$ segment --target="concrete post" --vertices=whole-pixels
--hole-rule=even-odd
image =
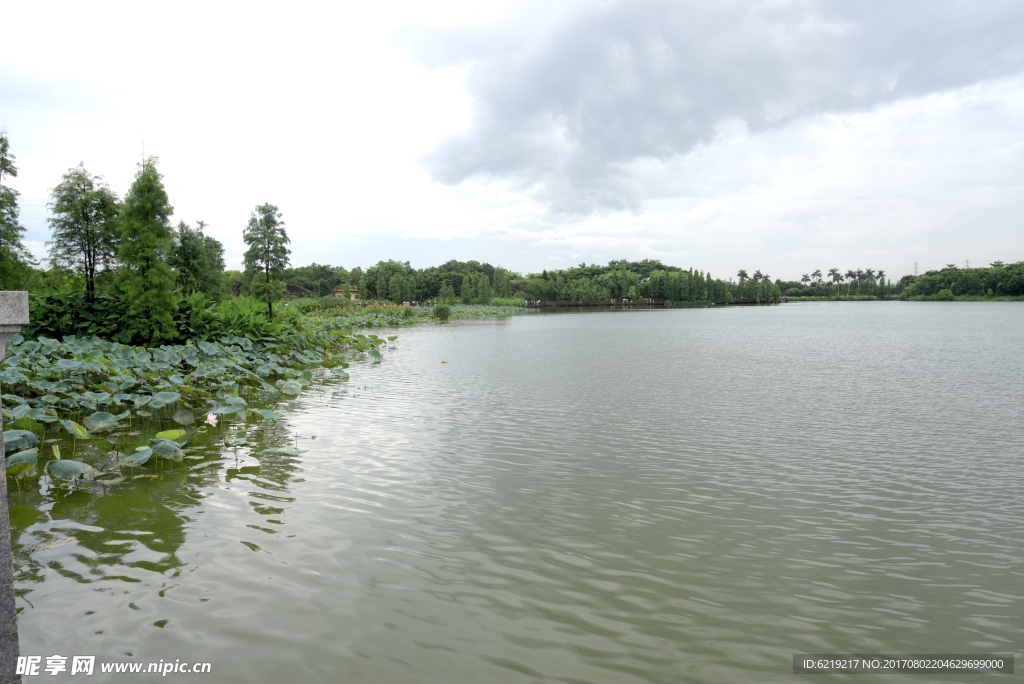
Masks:
[[[8,684],[22,681],[21,676],[15,673],[19,649],[13,577],[13,568],[6,480],[6,473],[0,482],[0,684]],[[8,339],[21,330],[21,326],[29,323],[28,293],[23,291],[0,291],[0,362],[4,358]],[[0,453],[3,453],[3,437],[0,431]]]

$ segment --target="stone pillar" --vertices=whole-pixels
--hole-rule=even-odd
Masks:
[[[0,484],[0,684],[6,684],[23,681],[21,676],[16,674],[16,665],[19,654],[19,648],[13,578],[13,568],[6,480],[6,473]],[[4,359],[8,339],[21,330],[21,326],[29,323],[28,293],[23,291],[0,291],[0,361]],[[3,438],[0,432],[0,452],[3,452]]]

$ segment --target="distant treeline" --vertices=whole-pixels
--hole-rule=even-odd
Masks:
[[[1006,264],[997,260],[987,267],[961,268],[949,263],[942,270],[932,270],[920,275],[905,275],[896,282],[886,280],[884,272],[871,269],[842,272],[837,269],[830,269],[826,279],[819,270],[796,281],[776,281],[783,295],[790,298],[810,297],[825,298],[880,298],[921,301],[929,300],[978,299],[1024,296],[1024,262]]]

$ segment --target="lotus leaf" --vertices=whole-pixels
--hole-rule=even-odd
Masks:
[[[397,336],[390,336],[386,339],[390,342],[397,340]]]
[[[282,393],[290,395],[298,395],[302,388],[302,385],[298,382],[294,380],[290,380],[281,384],[280,390]]]
[[[127,411],[119,415],[115,415],[105,412],[98,412],[86,417],[83,422],[85,423],[85,428],[91,431],[108,431],[119,427],[117,421],[130,417],[130,413]]]
[[[212,413],[222,416],[225,416],[234,414],[244,410],[244,408],[240,406],[218,406],[211,410]]]
[[[48,394],[40,397],[40,401],[47,404],[55,404],[60,401],[59,397],[51,394]]]
[[[4,448],[5,452],[18,451],[35,447],[40,443],[39,437],[31,431],[25,430],[8,430],[3,433]]]
[[[88,437],[88,431],[82,426],[73,421],[63,420],[60,422],[70,434],[77,438],[83,439]]]
[[[183,384],[184,380],[180,375],[175,374],[168,377],[167,379],[171,384],[176,386]]]
[[[195,422],[195,418],[191,412],[184,410],[179,410],[171,417],[174,421],[180,424],[185,425],[191,424]]]
[[[133,395],[131,398],[132,401],[137,409],[149,403],[153,398],[152,396],[144,395]]]
[[[82,395],[84,398],[94,402],[105,402],[111,400],[111,395],[104,392],[84,392]]]
[[[37,452],[36,448],[26,450],[16,453],[6,458],[5,463],[6,471],[7,475],[18,477],[24,476],[34,470],[38,463]]]
[[[94,479],[97,474],[96,470],[87,464],[78,461],[62,460],[52,460],[47,465],[47,469],[51,476],[65,480],[73,480],[79,478],[90,480]]]
[[[375,349],[370,349],[367,353],[369,356],[375,359],[380,360],[382,359],[381,354]]]
[[[169,440],[177,440],[186,434],[186,430],[176,429],[160,431],[154,436],[155,438]]]
[[[184,457],[184,453],[182,452],[178,443],[172,440],[157,438],[153,438],[151,442],[153,454],[158,457],[172,460],[176,462],[182,461]]]
[[[121,459],[119,464],[133,467],[140,466],[147,462],[153,454],[154,450],[149,447],[144,447]]]
[[[136,415],[143,417],[149,417],[153,414],[151,412],[142,410],[138,410],[140,411],[136,411]]]
[[[154,395],[149,405],[155,409],[159,409],[178,401],[181,397],[181,395],[175,392],[160,392]]]
[[[249,412],[254,413],[259,415],[265,419],[274,419],[281,418],[279,414],[273,411],[264,409],[254,409]]]
[[[11,416],[16,420],[26,416],[33,410],[31,407],[25,404],[24,404],[13,407],[10,412]]]
[[[346,371],[336,368],[331,368],[331,372],[341,378],[346,379],[350,377]]]
[[[4,394],[0,396],[4,401],[12,401],[18,404],[24,404],[26,403],[25,399],[19,396],[11,394]]]

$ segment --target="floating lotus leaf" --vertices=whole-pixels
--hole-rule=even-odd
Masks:
[[[160,458],[163,458],[179,462],[183,460],[184,456],[179,444],[172,440],[157,438],[153,438],[151,443],[153,454]]]
[[[273,411],[265,409],[254,409],[249,411],[252,413],[257,414],[266,419],[274,419],[281,418],[279,414]]]
[[[160,392],[154,395],[150,403],[150,408],[159,409],[178,401],[181,397],[181,395],[175,392]]]
[[[398,339],[398,337],[396,336],[390,336],[386,339],[390,342],[392,342]]]
[[[82,426],[72,421],[62,420],[60,422],[70,434],[77,438],[83,439],[88,437],[88,431]]]
[[[225,444],[230,447],[248,445],[249,443],[245,436],[232,433],[230,433],[225,436]]]
[[[117,421],[130,417],[130,413],[127,411],[119,415],[115,415],[105,412],[98,412],[86,417],[83,422],[85,423],[85,428],[91,431],[108,431],[119,427]]]
[[[381,354],[375,349],[370,349],[367,353],[369,356],[375,359],[380,360],[382,359]]]
[[[281,393],[292,395],[298,395],[302,388],[302,385],[298,381],[290,380],[283,383],[280,389]]]
[[[149,447],[144,447],[137,451],[120,459],[120,464],[125,466],[132,467],[140,466],[147,462],[152,455],[154,450]]]
[[[143,410],[138,410],[140,411],[136,411],[136,415],[143,417],[149,417],[153,414],[151,412]]]
[[[8,430],[3,433],[4,447],[5,452],[18,451],[35,447],[40,443],[39,437],[31,431],[25,430]]]
[[[96,470],[90,466],[82,462],[66,460],[51,460],[47,466],[47,470],[51,476],[59,479],[68,480],[73,480],[79,478],[86,480],[93,480],[97,474]]]
[[[191,424],[195,422],[195,418],[191,412],[184,410],[179,410],[171,417],[174,421],[180,424],[185,425]]]
[[[347,379],[350,377],[347,372],[338,368],[331,368],[331,372],[337,376],[343,379]]]
[[[186,434],[186,430],[176,429],[160,431],[154,436],[155,438],[169,440],[177,440]]]

